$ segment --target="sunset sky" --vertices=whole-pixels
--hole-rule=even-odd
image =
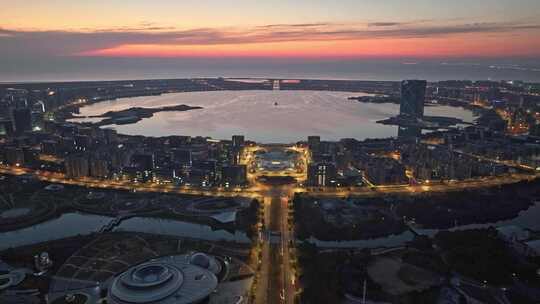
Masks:
[[[16,62],[38,61],[47,58],[74,60],[81,58],[292,58],[311,60],[341,58],[353,59],[386,58],[540,58],[540,0],[456,0],[452,1],[440,0],[338,0],[334,1],[312,0],[271,0],[265,1],[243,0],[155,0],[151,1],[133,0],[92,0],[84,1],[62,0],[35,0],[13,1],[0,0],[0,68]]]

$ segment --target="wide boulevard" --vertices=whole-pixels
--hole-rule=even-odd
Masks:
[[[307,192],[311,195],[320,196],[344,197],[349,196],[371,196],[391,194],[411,194],[431,192],[444,192],[503,185],[536,178],[538,175],[534,172],[473,179],[468,180],[418,184],[414,183],[401,185],[374,185],[366,181],[367,186],[361,187],[333,188],[310,188],[297,185],[304,185],[307,178],[307,166],[309,162],[309,151],[304,148],[282,146],[277,148],[297,152],[298,158],[296,170],[256,170],[255,152],[266,148],[258,146],[246,148],[240,161],[248,166],[248,176],[249,186],[245,187],[221,188],[199,188],[153,183],[133,183],[129,181],[86,178],[71,179],[60,173],[24,168],[17,166],[0,165],[0,174],[25,175],[47,182],[96,188],[149,192],[213,196],[240,196],[258,198],[263,202],[264,214],[259,225],[263,227],[260,239],[261,257],[255,296],[255,303],[294,303],[296,292],[296,275],[292,266],[292,260],[294,256],[294,238],[292,234],[292,226],[294,222],[289,211],[289,204],[295,193]],[[298,183],[294,184],[273,183],[266,181],[262,182],[260,177],[292,177]],[[271,149],[277,149],[274,145]]]

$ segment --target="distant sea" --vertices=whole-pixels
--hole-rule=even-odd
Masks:
[[[35,82],[101,80],[150,79],[169,78],[226,77],[283,78],[338,79],[395,81],[406,79],[426,79],[430,81],[451,80],[520,80],[528,82],[540,82],[540,59],[470,59],[432,60],[409,59],[389,60],[385,59],[361,60],[344,59],[340,60],[260,59],[237,59],[233,58],[221,59],[123,58],[82,58],[65,57],[19,62],[0,62],[0,82]]]

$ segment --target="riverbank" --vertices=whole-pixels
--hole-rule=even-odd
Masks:
[[[380,199],[371,200],[369,199],[354,199],[350,200],[332,199],[325,199],[315,198],[308,195],[301,195],[297,194],[293,199],[295,219],[295,234],[298,239],[303,240],[314,238],[320,241],[353,241],[360,240],[375,239],[392,235],[398,235],[406,231],[407,227],[400,219],[393,215],[390,206],[377,203]]]
[[[459,192],[437,193],[430,193],[419,196],[400,199],[395,200],[397,214],[411,222],[418,228],[431,229],[446,229],[464,225],[489,223],[511,219],[517,217],[519,213],[531,207],[540,197],[540,179],[530,181],[522,181],[514,184],[485,188],[478,190],[464,190]]]
[[[22,183],[17,176],[10,176],[0,183],[0,189],[6,197],[11,197],[17,205],[12,208],[0,209],[0,215],[5,214],[11,217],[1,218],[0,232],[5,233],[26,229],[36,225],[53,221],[69,213],[79,212],[88,215],[94,215],[111,219],[119,217],[123,220],[132,217],[145,217],[149,218],[179,220],[201,225],[208,225],[212,230],[243,231],[251,237],[255,236],[255,225],[258,220],[258,201],[253,199],[229,198],[217,196],[213,198],[218,206],[220,201],[235,201],[249,200],[250,204],[244,205],[239,204],[233,221],[221,222],[212,217],[222,213],[219,209],[213,210],[194,211],[190,214],[176,214],[173,210],[182,206],[188,206],[198,201],[202,197],[196,195],[144,192],[134,193],[126,190],[94,189],[72,185],[62,185],[60,190],[50,190],[49,183],[36,180],[32,182]]]

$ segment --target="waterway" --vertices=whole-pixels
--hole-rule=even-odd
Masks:
[[[451,231],[458,230],[483,229],[482,228],[494,227],[515,226],[536,231],[540,231],[540,201],[535,204],[528,209],[520,212],[516,218],[507,220],[500,221],[492,223],[481,224],[477,224],[459,225],[453,228],[447,230]],[[440,230],[436,229],[413,229],[419,234],[426,235],[431,237],[435,235]]]
[[[77,213],[66,213],[57,218],[29,227],[7,232],[0,233],[0,251],[12,247],[16,247],[40,243],[42,242],[61,239],[81,235],[87,235],[97,231],[103,226],[107,224],[112,218],[103,216]]]
[[[57,218],[29,227],[7,232],[0,233],[0,250],[50,241],[82,235],[87,235],[98,231],[115,218],[110,217],[74,212],[64,214]],[[244,232],[239,231],[213,230],[211,226],[181,221],[164,219],[135,217],[122,222],[112,231],[135,232],[159,234],[213,241],[228,241],[240,243],[248,243],[251,241]]]
[[[362,240],[342,241],[324,241],[311,237],[308,241],[322,248],[371,248],[394,247],[402,246],[407,242],[413,239],[415,234],[408,230],[400,234],[379,238]],[[459,230],[463,230],[478,229],[492,227],[516,226],[524,229],[528,229],[536,231],[540,231],[540,202],[538,202],[526,210],[521,211],[518,216],[512,219],[507,220],[481,224],[477,224],[459,225],[450,229],[445,229],[450,231]],[[414,231],[418,234],[424,235],[432,237],[438,232],[444,229],[422,229],[415,228]]]
[[[0,233],[0,250],[15,247],[29,245],[81,235],[87,235],[98,231],[114,218],[109,217],[75,212],[64,214],[57,218],[29,227],[7,232]],[[112,231],[151,233],[212,241],[227,241],[241,243],[248,243],[251,241],[243,231],[213,230],[211,226],[182,221],[167,219],[140,217],[133,217],[122,222]],[[410,230],[403,233],[380,238],[348,241],[323,241],[312,238],[307,240],[323,248],[376,248],[400,246],[413,239],[414,235]],[[516,218],[492,223],[462,225],[448,230],[461,230],[494,227],[513,226],[540,231],[540,202],[521,212]],[[417,233],[430,236],[435,235],[440,229],[414,229]]]
[[[213,230],[211,226],[175,220],[153,218],[135,217],[124,221],[113,231],[118,231],[139,232],[173,236],[206,240],[211,241],[227,241],[239,243],[250,243],[251,241],[244,232],[239,231]]]

